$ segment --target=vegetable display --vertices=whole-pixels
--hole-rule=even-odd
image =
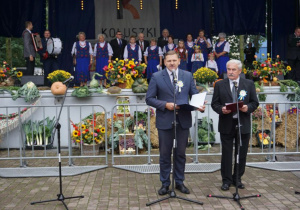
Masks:
[[[139,79],[136,79],[132,85],[132,91],[135,93],[146,93],[148,89],[148,85],[147,80],[142,78],[137,78]]]
[[[87,86],[85,86],[77,88],[72,92],[71,96],[82,97],[86,97],[91,96],[91,92],[88,88]]]
[[[26,102],[30,102],[36,98],[40,96],[39,91],[36,86],[33,82],[28,82],[22,86],[17,92],[13,93],[12,98],[14,100],[15,100],[19,97],[23,96],[25,101]]]
[[[98,73],[94,73],[92,77],[92,80],[90,82],[90,88],[98,88],[99,87],[99,83],[95,78],[95,76],[99,76],[99,77],[103,76]]]
[[[51,86],[51,91],[53,95],[64,95],[67,89],[66,85],[65,85],[61,82],[54,82]]]

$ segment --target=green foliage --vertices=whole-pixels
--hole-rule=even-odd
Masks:
[[[28,82],[22,86],[17,92],[11,91],[12,99],[15,100],[23,95],[25,102],[30,102],[34,100],[36,98],[40,96],[39,91],[35,84],[32,82]]]
[[[85,86],[77,88],[72,92],[71,96],[80,97],[86,97],[91,96],[91,92],[89,90],[87,86]]]
[[[256,90],[258,88],[260,91],[261,92],[259,93],[264,92],[263,84],[260,85],[258,81],[254,82]],[[266,101],[266,99],[267,95],[265,94],[258,94],[258,97],[259,101]]]
[[[211,118],[209,122],[208,121],[207,117],[203,117],[201,123],[198,124],[198,142],[201,143],[206,143],[210,142],[211,143],[215,142],[215,133],[212,129],[213,122]],[[209,130],[210,128],[210,132]]]

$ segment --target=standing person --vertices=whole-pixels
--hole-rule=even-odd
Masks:
[[[31,21],[26,21],[25,24],[25,29],[22,34],[23,39],[24,49],[23,54],[26,61],[26,75],[34,75],[35,61],[36,52],[35,51],[32,38],[31,35],[32,32],[30,31],[33,29],[33,25]]]
[[[78,37],[79,41],[76,41],[73,45],[72,51],[71,53],[74,58],[75,56],[74,63],[76,67],[75,74],[75,84],[82,86],[86,85],[88,80],[90,80],[89,65],[91,65],[93,60],[93,51],[90,42],[86,41],[86,36],[84,32],[79,32]]]
[[[245,185],[240,181],[245,171],[246,160],[250,135],[251,129],[251,113],[255,111],[259,105],[254,84],[251,80],[241,78],[240,76],[242,69],[242,63],[238,60],[231,60],[226,63],[227,69],[227,78],[216,83],[215,86],[211,105],[213,110],[219,115],[219,122],[218,129],[220,133],[222,148],[221,168],[222,184],[221,190],[228,191],[231,184],[236,185],[241,189],[245,189]],[[237,159],[235,160],[234,173],[232,174],[233,141],[235,140],[235,153],[237,153],[237,146],[238,140],[236,127],[238,124],[237,114],[227,110],[225,104],[228,103],[237,102],[236,97],[239,93],[239,99],[244,103],[243,107],[238,110],[240,110],[239,115],[241,127],[241,136],[242,144],[240,149],[239,164],[239,174],[235,173]],[[235,86],[238,86],[238,92],[235,91]],[[238,179],[238,183],[236,183],[236,176]],[[232,93],[236,93],[236,95],[232,95]]]
[[[199,69],[204,66],[204,60],[202,52],[201,54],[200,46],[195,45],[194,48],[194,52],[192,56],[191,61],[193,63],[192,65],[192,69],[191,73],[193,74]]]
[[[169,33],[168,29],[163,29],[162,34],[163,35],[159,37],[157,43],[157,44],[161,49],[165,48],[163,47],[168,44],[168,39]]]
[[[187,70],[187,64],[188,52],[185,48],[185,45],[183,40],[179,40],[178,46],[175,50],[179,55],[180,59],[180,63],[179,68],[183,70]]]
[[[199,46],[200,46],[201,51],[204,57],[204,62],[205,64],[208,59],[208,54],[211,52],[209,52],[212,47],[212,43],[211,43],[210,39],[205,37],[205,32],[202,28],[199,32],[199,35],[195,41],[195,44]]]
[[[146,73],[148,82],[149,83],[153,73],[157,72],[158,70],[158,64],[161,68],[162,66],[162,59],[163,53],[161,49],[157,44],[156,40],[153,37],[150,42],[150,44],[151,46],[146,49],[144,53],[144,58],[145,62],[147,65]]]
[[[145,40],[144,39],[144,34],[142,33],[141,32],[138,36],[138,41],[137,39],[136,44],[140,46],[142,54],[142,56],[143,54],[144,55],[145,50],[149,47],[149,41]],[[145,63],[144,56],[143,56],[142,57],[142,63]]]
[[[176,117],[178,124],[176,127],[177,137],[177,145],[175,155],[176,160],[173,164],[175,165],[175,171],[172,172],[176,183],[176,188],[183,193],[188,194],[190,193],[189,189],[183,184],[186,158],[185,152],[188,141],[189,129],[192,124],[191,110],[185,109],[175,104],[187,104],[191,95],[198,93],[191,74],[178,68],[180,61],[178,54],[174,51],[170,51],[166,53],[164,61],[166,69],[153,74],[149,86],[146,96],[146,101],[147,105],[152,106],[156,108],[156,125],[158,132],[159,139],[160,163],[160,180],[163,184],[158,192],[159,195],[164,195],[168,193],[170,183],[171,159],[174,135],[174,129],[173,125],[174,119],[174,109],[176,109]],[[179,94],[176,94],[176,101],[174,105],[174,100],[173,96],[174,92],[173,76],[182,84]],[[202,106],[197,110],[204,112],[206,106]]]
[[[195,43],[194,45],[192,34],[188,33],[190,34],[187,34],[187,41],[185,43],[185,48],[187,49],[188,53],[187,66],[187,70],[191,72],[192,68],[192,64],[191,59],[194,52],[194,47]]]
[[[163,52],[165,55],[168,51],[172,50],[173,52],[177,46],[178,45],[174,44],[174,37],[171,35],[169,35],[168,38],[168,44],[163,47]]]
[[[245,57],[244,64],[245,64],[245,68],[248,69],[253,69],[253,61],[257,60],[255,58],[256,48],[254,47],[253,46],[251,42],[249,44],[248,42],[248,46],[245,50],[244,48]]]
[[[96,61],[96,72],[102,75],[101,77],[96,76],[95,78],[100,80],[100,85],[102,85],[106,86],[106,80],[105,73],[107,73],[103,70],[104,66],[106,66],[111,62],[112,54],[113,56],[113,51],[111,45],[105,41],[105,35],[103,34],[99,34],[98,37],[99,42],[95,44],[94,49],[94,54]]]
[[[115,60],[116,58],[121,59],[123,59],[124,51],[125,46],[127,45],[127,41],[123,39],[122,38],[122,34],[119,30],[116,34],[116,38],[111,40],[110,42],[111,48],[112,46],[113,54],[112,59]]]
[[[217,64],[215,60],[214,54],[212,53],[211,53],[208,55],[209,59],[206,63],[205,67],[206,67],[216,72],[217,74],[218,72],[218,68]]]
[[[291,79],[295,81],[300,81],[300,27],[296,27],[294,33],[294,34],[289,35],[288,41],[287,56],[288,63],[291,67],[291,71],[288,76],[289,79]]]
[[[130,43],[128,44],[127,45],[124,50],[124,59],[128,59],[129,60],[133,59],[136,61],[134,62],[139,62],[139,64],[141,64],[142,58],[142,54],[140,46],[136,44],[136,37],[134,36],[130,36]]]
[[[44,33],[44,38],[41,40],[42,42],[43,49],[39,52],[40,54],[41,60],[43,64],[44,74],[44,85],[47,86],[51,86],[51,82],[47,79],[48,75],[54,71],[59,69],[59,63],[58,65],[57,55],[52,55],[48,53],[47,48],[47,43],[50,38],[51,38],[51,34],[49,30],[45,30]]]
[[[226,34],[224,33],[219,33],[219,40],[214,46],[214,53],[218,67],[219,71],[219,77],[222,78],[223,78],[223,73],[225,73],[227,72],[226,68],[226,64],[229,60],[230,45],[229,44],[225,39],[226,39]]]

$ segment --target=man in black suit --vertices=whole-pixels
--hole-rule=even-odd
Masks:
[[[300,81],[300,27],[296,27],[294,34],[290,35],[288,41],[287,57],[288,63],[291,67],[292,69],[288,76],[289,79],[292,79],[296,81]]]
[[[186,158],[185,152],[188,141],[189,129],[192,125],[192,119],[191,112],[195,109],[189,109],[176,105],[179,104],[189,104],[189,97],[198,93],[193,78],[192,74],[186,71],[179,69],[180,59],[178,55],[175,51],[170,51],[166,53],[164,62],[165,62],[166,69],[153,74],[146,96],[146,101],[147,105],[152,106],[156,108],[156,126],[158,130],[159,139],[160,163],[160,179],[162,183],[162,186],[158,192],[159,195],[163,195],[167,194],[171,183],[170,179],[172,150],[174,138],[174,129],[173,125],[174,119],[174,109],[176,109],[176,119],[178,123],[176,127],[177,141],[177,146],[175,152],[176,161],[172,164],[175,164],[175,170],[173,174],[176,184],[176,188],[183,193],[188,194],[190,193],[188,188],[183,183]],[[178,85],[183,84],[179,90],[177,86],[176,101],[174,105],[174,83],[174,79],[178,81]],[[202,106],[197,110],[204,112],[206,106]]]
[[[142,33],[141,32],[138,36],[138,41],[137,39],[136,44],[140,46],[141,47],[142,55],[142,63],[145,63],[144,57],[144,53],[147,48],[148,46],[149,48],[149,41],[145,40],[144,39],[144,34]]]
[[[31,35],[32,32],[30,31],[33,29],[33,25],[31,21],[26,21],[25,24],[25,29],[22,34],[24,46],[24,52],[23,52],[25,60],[26,60],[26,75],[34,75],[35,62],[36,50],[35,52],[33,41]]]
[[[164,29],[162,32],[162,36],[158,38],[158,40],[157,45],[163,49],[165,45],[169,44],[168,43],[168,39],[169,33],[168,29]]]
[[[116,38],[110,41],[110,45],[111,45],[113,52],[112,60],[113,58],[113,60],[117,58],[119,59],[123,59],[124,49],[126,47],[127,43],[127,41],[123,39],[122,38],[122,34],[119,30],[116,35]]]
[[[240,76],[242,69],[242,63],[238,60],[231,60],[226,63],[227,71],[227,78],[216,83],[214,90],[211,106],[214,111],[219,114],[219,122],[218,129],[220,133],[222,148],[221,169],[222,181],[223,183],[221,189],[225,191],[228,190],[231,184],[236,185],[241,189],[245,188],[244,184],[241,182],[241,178],[245,171],[246,159],[250,135],[251,130],[250,119],[251,113],[256,110],[259,104],[256,93],[255,87],[253,81],[241,78]],[[239,100],[243,100],[243,107],[239,109],[239,116],[241,125],[241,133],[242,145],[240,149],[239,166],[239,174],[235,174],[236,163],[235,159],[234,172],[232,175],[232,164],[233,142],[235,138],[235,153],[237,153],[237,132],[236,127],[238,123],[237,114],[227,110],[225,104],[228,103],[232,103],[237,101],[237,94],[239,94]],[[238,179],[238,183],[236,183],[236,176]],[[239,89],[236,91],[235,87]]]
[[[47,79],[48,75],[54,71],[59,69],[59,63],[58,65],[57,55],[48,54],[50,53],[47,50],[47,45],[48,41],[51,37],[51,34],[49,30],[45,30],[44,33],[44,38],[40,41],[42,41],[43,49],[40,51],[39,51],[42,63],[43,63],[44,75],[44,85],[47,86],[51,86],[51,82]]]

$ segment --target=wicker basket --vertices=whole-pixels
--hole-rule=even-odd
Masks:
[[[79,148],[81,151],[81,147],[82,145],[82,154],[85,155],[99,154],[99,152],[100,144],[85,144],[85,143],[81,145],[79,144]],[[94,147],[95,149],[95,150],[93,149]]]

